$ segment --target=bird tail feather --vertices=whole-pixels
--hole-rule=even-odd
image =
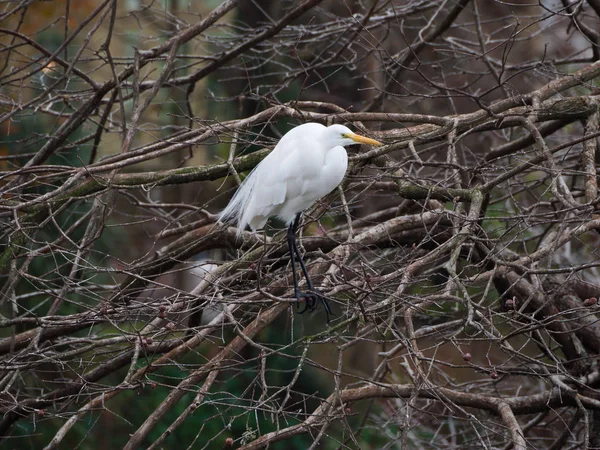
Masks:
[[[252,198],[256,183],[256,177],[254,176],[254,171],[252,171],[241,184],[227,206],[219,215],[219,222],[226,223],[234,223],[237,227],[236,236],[240,236],[248,223],[247,218],[244,217],[244,213],[248,208]]]

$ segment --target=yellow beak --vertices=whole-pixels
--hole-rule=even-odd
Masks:
[[[373,145],[379,146],[383,145],[382,143],[376,140],[356,134],[351,134],[347,137],[358,143]]]

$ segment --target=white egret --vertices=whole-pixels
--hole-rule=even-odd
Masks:
[[[354,133],[348,128],[342,125],[325,126],[317,123],[306,123],[292,129],[283,136],[275,147],[245,179],[226,208],[220,214],[220,221],[237,223],[238,237],[248,224],[252,230],[263,228],[269,217],[276,216],[288,225],[287,238],[293,274],[295,300],[306,299],[306,306],[302,312],[308,309],[314,310],[317,300],[321,301],[326,311],[328,323],[331,310],[325,298],[315,291],[296,243],[296,233],[299,226],[302,212],[336,188],[344,177],[348,163],[348,157],[344,146],[360,143],[382,146],[380,142]],[[296,272],[296,256],[307,282],[308,292],[301,292],[298,287]]]

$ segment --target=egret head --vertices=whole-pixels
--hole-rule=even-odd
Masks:
[[[325,129],[325,139],[331,147],[340,146],[344,146],[363,143],[363,144],[376,145],[384,145],[378,141],[354,133],[347,126],[336,124],[330,126]]]

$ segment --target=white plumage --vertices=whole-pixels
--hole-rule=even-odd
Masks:
[[[317,200],[334,190],[342,180],[347,169],[348,159],[344,146],[359,143],[381,145],[377,141],[355,134],[347,127],[340,125],[325,126],[317,123],[306,123],[292,129],[282,137],[274,149],[246,178],[224,211],[220,214],[220,220],[236,222],[239,235],[248,224],[253,230],[263,228],[269,217],[276,216],[289,225],[293,222],[297,214],[308,208]]]

